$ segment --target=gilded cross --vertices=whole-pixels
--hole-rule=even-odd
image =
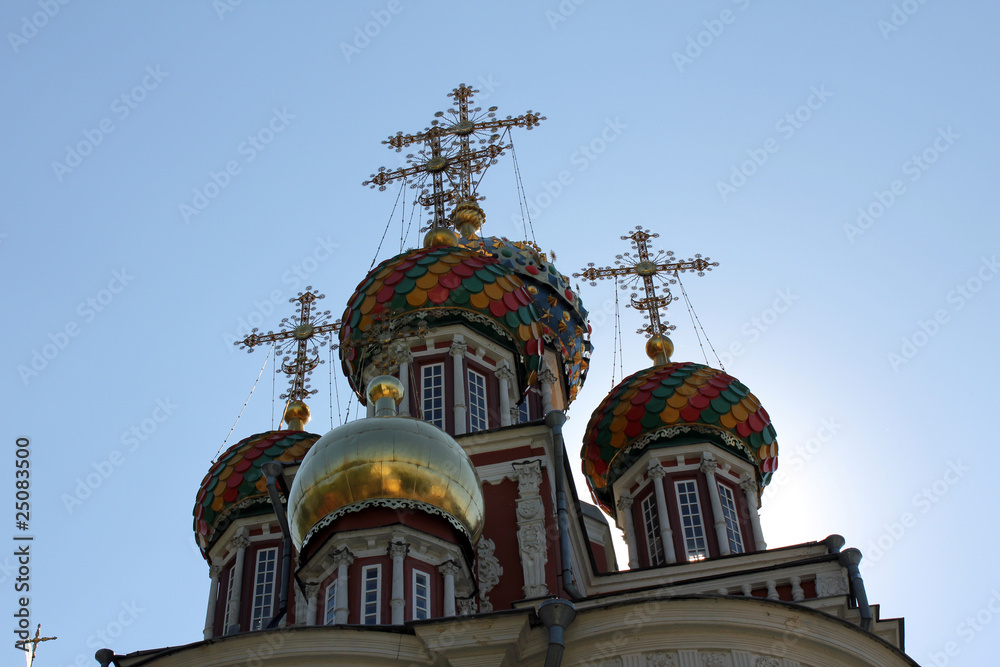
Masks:
[[[282,320],[281,326],[286,328],[277,332],[270,331],[266,334],[259,334],[256,327],[244,340],[233,343],[251,352],[255,346],[265,343],[275,343],[279,351],[285,355],[282,361],[281,370],[290,377],[290,389],[279,397],[291,401],[301,401],[318,391],[309,387],[308,374],[325,361],[319,357],[319,348],[327,344],[327,340],[322,334],[339,332],[341,321],[329,322],[330,311],[313,312],[313,304],[326,296],[315,292],[310,286],[296,298],[290,298],[289,302],[299,304],[299,314],[297,322],[288,316]]]
[[[419,316],[405,316],[401,311],[386,310],[372,316],[371,326],[363,331],[358,331],[354,340],[344,342],[345,349],[355,348],[358,352],[358,360],[355,367],[370,366],[376,374],[396,375],[402,362],[410,359],[408,339],[413,338],[424,340],[432,331],[427,325],[427,320]],[[356,386],[364,387],[364,378],[355,377]]]
[[[38,644],[45,641],[57,640],[57,637],[40,637],[40,624],[38,624],[34,638],[15,642],[15,647],[18,647],[24,650],[26,654],[27,666],[30,667],[36,654]],[[29,650],[27,644],[32,644]]]
[[[718,264],[699,254],[685,261],[673,261],[674,251],[659,251],[654,255],[650,254],[649,240],[658,237],[659,233],[651,233],[639,226],[629,235],[621,236],[621,240],[630,240],[632,248],[636,251],[635,256],[628,252],[616,256],[616,267],[596,268],[593,262],[580,273],[572,274],[591,281],[591,286],[596,286],[596,280],[606,278],[623,278],[622,289],[635,288],[642,282],[645,296],[640,298],[636,292],[630,294],[632,307],[645,313],[649,323],[637,331],[648,336],[665,335],[676,327],[666,322],[661,322],[660,310],[665,309],[677,298],[672,295],[668,285],[677,283],[677,274],[691,270],[702,276]],[[665,294],[659,295],[655,292],[657,280],[662,286]]]
[[[530,130],[546,118],[529,111],[520,116],[496,119],[497,106],[490,107],[484,112],[481,107],[469,108],[473,95],[479,91],[462,84],[449,94],[457,108],[450,108],[447,113],[438,111],[428,127],[416,134],[404,134],[400,132],[382,142],[399,151],[414,144],[424,144],[417,153],[406,155],[409,165],[389,172],[383,166],[363,184],[385,190],[387,184],[395,180],[415,178],[411,187],[422,188],[418,200],[424,206],[433,209],[432,228],[449,226],[446,219],[446,203],[478,202],[484,198],[477,195],[473,176],[496,162],[496,158],[512,145],[498,143],[501,131],[514,127],[524,127]],[[431,182],[429,190],[426,182],[429,177]]]

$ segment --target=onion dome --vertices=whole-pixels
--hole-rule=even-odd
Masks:
[[[209,548],[237,516],[246,513],[255,514],[260,504],[270,512],[269,497],[262,471],[263,464],[273,461],[289,464],[299,464],[320,435],[294,430],[282,430],[256,434],[240,441],[228,449],[209,470],[199,489],[194,510],[194,528],[199,548],[207,560]]]
[[[501,265],[517,273],[525,283],[540,317],[546,338],[560,352],[566,374],[568,402],[575,398],[585,379],[592,349],[588,314],[579,296],[571,287],[568,277],[562,274],[535,245],[529,242],[514,242],[501,237],[488,237],[480,239],[468,239],[461,241],[464,246],[479,249],[497,258]]]
[[[355,391],[360,395],[364,384],[364,370],[374,357],[373,351],[392,338],[392,333],[422,326],[437,326],[460,322],[515,350],[520,361],[515,365],[522,391],[533,382],[542,362],[543,346],[543,329],[531,295],[520,278],[493,256],[475,250],[453,246],[441,245],[406,252],[384,261],[372,270],[356,289],[342,318],[343,325],[340,331],[341,357],[345,373]],[[383,340],[378,327],[386,327],[388,338]]]
[[[606,508],[613,506],[612,485],[646,450],[690,442],[692,434],[708,439],[755,466],[759,484],[766,485],[777,466],[777,444],[775,431],[766,412],[756,397],[740,381],[724,372],[697,363],[681,362],[654,366],[631,375],[618,384],[596,409],[586,429],[582,451],[583,470],[597,500]]]
[[[305,457],[294,479],[289,495],[289,516],[291,535],[297,549],[302,553],[312,536],[344,515],[373,507],[410,508],[443,517],[475,544],[481,535],[485,517],[485,507],[479,477],[469,456],[453,438],[437,427],[417,419],[395,416],[395,406],[403,397],[403,384],[392,376],[378,376],[369,384],[368,399],[375,403],[376,416],[341,425],[320,438]]]

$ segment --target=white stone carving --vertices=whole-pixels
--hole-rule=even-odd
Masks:
[[[503,569],[495,555],[495,544],[492,539],[482,538],[479,542],[477,548],[477,569],[479,589],[479,608],[483,613],[493,611],[493,606],[488,597],[488,593],[499,583],[500,578],[503,574]]]
[[[543,596],[549,594],[545,578],[545,566],[548,556],[543,505],[539,490],[542,478],[541,462],[537,460],[520,463],[513,463],[513,473],[508,477],[518,482],[518,495],[516,511],[518,526],[518,540],[524,579],[523,591],[526,598]]]
[[[648,667],[678,667],[677,654],[673,652],[661,653],[650,654],[646,656],[646,659]]]
[[[849,591],[845,577],[837,573],[831,573],[827,574],[821,574],[816,577],[816,584],[817,598],[830,597],[849,594]]]
[[[462,598],[457,600],[458,616],[468,616],[476,613],[476,601],[474,597]]]
[[[714,653],[705,653],[701,654],[702,662],[703,667],[728,667],[729,662],[725,654],[716,652]]]

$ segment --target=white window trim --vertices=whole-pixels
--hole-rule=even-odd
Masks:
[[[675,480],[675,492],[677,500],[678,515],[680,519],[680,528],[683,532],[683,538],[686,558],[688,561],[705,559],[708,555],[708,546],[707,535],[705,531],[701,500],[696,480]],[[681,499],[681,485],[691,489],[697,505],[697,514],[691,514],[697,521],[692,523],[691,530],[700,529],[700,537],[696,534],[689,536],[688,528],[685,524],[684,504]],[[704,548],[699,549],[697,545],[699,538]],[[695,544],[693,549],[691,544],[693,540]]]
[[[650,493],[643,500],[640,505],[646,542],[648,559],[650,566],[660,566],[666,563],[664,548],[659,528],[658,511],[655,493]]]
[[[325,625],[336,625],[336,600],[338,584],[338,579],[334,579],[328,586],[326,592],[324,615],[324,621]]]
[[[256,553],[254,575],[254,584],[252,592],[250,630],[256,630],[263,629],[265,621],[269,621],[274,614],[275,594],[279,576],[278,567],[278,547],[273,547],[259,549]],[[270,561],[272,566],[271,573],[271,582],[258,582],[262,566],[266,561]],[[259,595],[264,596],[267,601],[264,606],[258,605],[257,599]],[[270,590],[265,593],[258,591],[267,590],[269,584]],[[273,554],[273,558],[267,558],[267,554]]]
[[[431,618],[431,578],[428,573],[414,568],[412,571],[412,594],[411,617],[414,620],[425,620],[418,618],[417,614],[418,610],[417,581],[419,576],[423,576],[425,580],[424,588],[426,589],[426,595],[425,600],[426,608],[424,609],[427,619]]]
[[[421,366],[420,400],[421,418],[427,422],[444,429],[446,421],[445,412],[445,388],[445,371],[443,362],[435,362]],[[440,379],[440,408],[428,407],[429,401],[433,407],[434,397],[427,397],[428,379]],[[440,412],[440,418],[429,417],[436,411]],[[433,376],[428,373],[433,369],[438,369],[437,373]]]
[[[360,621],[362,625],[381,625],[381,564],[366,565],[362,568],[361,587]],[[368,605],[366,598],[368,592],[368,572],[373,570],[377,573],[374,578],[375,584],[375,623],[367,623],[366,620],[370,615],[368,611]]]
[[[486,377],[482,374],[470,368],[467,374],[467,382],[469,397],[469,432],[487,430],[489,427],[488,400],[488,392],[486,384]],[[481,386],[482,390],[481,397],[474,392],[476,386]],[[476,402],[481,398],[481,403]],[[477,411],[482,414],[477,415]],[[480,423],[476,422],[480,419]]]
[[[236,610],[237,619],[232,619],[230,612],[231,610],[230,605],[235,588],[235,564],[229,571],[225,601],[225,605],[223,624],[223,632],[228,632],[229,627],[238,621],[239,610]]]
[[[727,538],[731,552],[735,554],[745,552],[745,550],[741,528],[739,520],[735,495],[730,487],[720,482],[717,482],[719,490],[720,500],[726,525]]]

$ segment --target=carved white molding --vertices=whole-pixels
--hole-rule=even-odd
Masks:
[[[730,663],[726,655],[718,652],[714,652],[710,653],[705,653],[701,655],[703,667],[728,667]]]
[[[500,578],[503,574],[503,569],[495,555],[495,544],[491,539],[483,538],[479,542],[477,548],[477,570],[479,589],[480,609],[483,613],[493,611],[493,606],[488,597],[488,593],[499,583]]]
[[[649,654],[646,657],[646,662],[649,667],[678,667],[677,654],[673,652]]]
[[[476,601],[474,597],[462,598],[457,600],[458,616],[468,616],[476,613]]]
[[[819,598],[845,595],[849,593],[849,589],[845,577],[837,573],[831,573],[827,574],[819,574],[816,579],[816,591]]]
[[[516,509],[518,528],[517,534],[524,579],[523,592],[526,598],[539,597],[549,594],[545,578],[545,567],[548,557],[548,553],[543,505],[539,490],[542,477],[540,460],[512,463],[513,471],[509,478],[518,482],[518,495]]]

